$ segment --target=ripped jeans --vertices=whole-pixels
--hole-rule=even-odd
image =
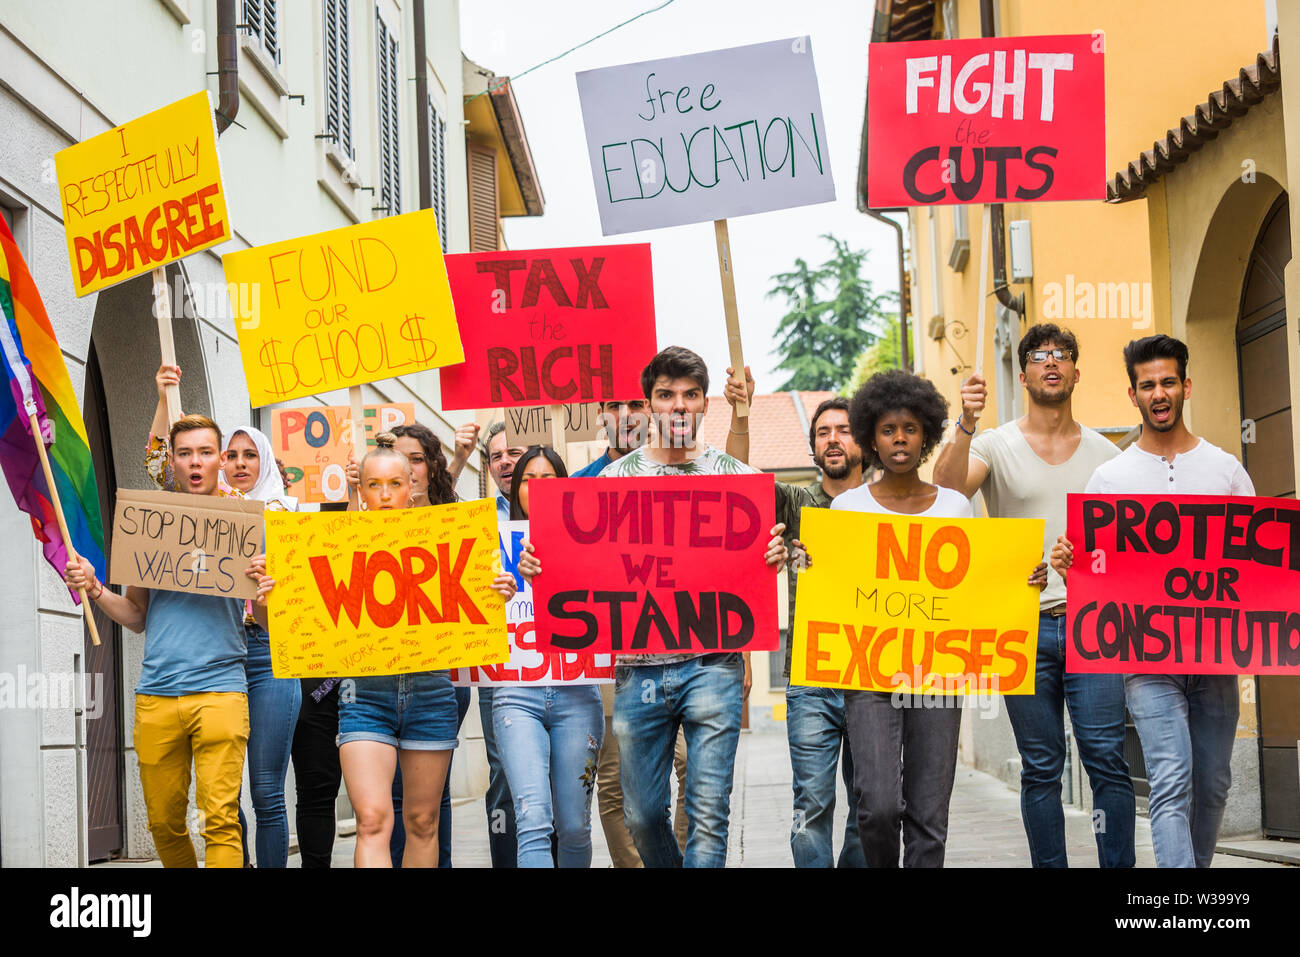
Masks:
[[[495,686],[492,703],[493,731],[513,802],[518,839],[517,867],[590,867],[592,855],[590,814],[599,754],[605,728],[600,694],[596,685],[533,686]],[[551,858],[551,831],[555,832],[558,844],[556,861]]]

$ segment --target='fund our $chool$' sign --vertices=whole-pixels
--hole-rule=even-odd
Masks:
[[[248,390],[254,407],[460,362],[463,357],[432,210],[422,210],[227,254],[222,261],[227,281],[249,291],[232,298]]]
[[[263,552],[263,502],[251,500],[158,491],[118,489],[116,499],[109,580],[111,584],[234,598],[255,597],[258,583],[244,575],[252,559]]]
[[[450,670],[452,684],[468,686],[588,684],[613,682],[614,668],[612,655],[568,652],[547,652],[538,650],[534,618],[533,592],[530,585],[516,569],[528,533],[528,521],[499,522],[499,530],[503,565],[515,578],[518,590],[506,609],[510,646],[510,661],[497,665],[482,665]]]
[[[533,537],[544,571],[533,581],[539,650],[635,653],[695,653],[776,650],[779,644],[776,575],[764,562],[775,519],[774,482],[772,475],[747,475],[551,480],[530,484]]]
[[[76,294],[80,296],[119,282],[231,238],[229,218],[223,194],[214,120],[209,94],[204,90],[56,153],[55,158],[67,244]]]
[[[657,351],[650,244],[456,254],[445,257],[465,352],[465,363],[440,369],[441,395],[444,409],[492,408],[623,399],[641,396],[640,371]]]
[[[791,684],[894,692],[954,694],[1033,694],[1034,685],[1040,590],[1025,583],[1031,571],[1042,559],[1044,521],[1025,519],[951,519],[806,508],[801,510],[801,535],[812,564],[799,575],[792,643]]]
[[[1180,496],[1070,494],[1068,498],[1067,534],[1074,547],[1074,561],[1068,575],[1067,666],[1068,671],[1145,674],[1300,674],[1300,508],[1295,500],[1257,497]]]
[[[835,194],[810,38],[805,36],[679,57],[640,62],[577,73],[577,83],[602,229],[605,235],[712,220],[834,200]]]
[[[1104,43],[1100,34],[971,39],[870,44],[868,71],[868,201],[871,207],[1043,200],[1105,200]]]
[[[272,414],[272,443],[277,456],[284,464],[289,481],[285,491],[301,501],[318,503],[346,501],[348,494],[345,466],[353,450],[351,409],[346,406],[316,406],[296,408],[276,408]],[[374,445],[374,435],[414,421],[414,406],[411,402],[365,406],[363,412],[367,447]]]
[[[277,582],[267,601],[275,677],[336,677],[397,674],[505,661],[508,655],[504,602],[490,586],[500,568],[495,503],[489,499],[402,510],[337,513],[267,512],[267,570]]]

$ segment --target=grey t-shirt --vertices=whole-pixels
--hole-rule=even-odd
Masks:
[[[987,465],[989,473],[980,489],[991,517],[1045,519],[1044,557],[1058,537],[1066,532],[1067,494],[1083,492],[1094,471],[1101,465],[1120,454],[1115,445],[1099,433],[1082,425],[1079,445],[1069,459],[1058,465],[1049,464],[1039,457],[1029,445],[1016,421],[1012,420],[996,428],[980,432],[971,442],[970,454]],[[1066,600],[1065,583],[1049,564],[1047,585],[1040,597],[1040,609],[1052,608]]]

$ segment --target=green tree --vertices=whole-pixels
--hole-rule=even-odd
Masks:
[[[849,382],[842,394],[850,396],[872,376],[881,371],[901,368],[900,324],[898,314],[890,314],[886,319],[886,329],[884,335],[860,354],[857,359]]]
[[[895,298],[891,293],[876,295],[869,280],[862,277],[861,271],[868,254],[866,250],[854,250],[848,243],[826,233],[821,237],[833,245],[832,257],[814,269],[801,257],[795,260],[795,269],[773,276],[768,298],[784,297],[788,310],[776,329],[777,344],[773,352],[782,358],[776,367],[789,375],[778,390],[837,390],[851,379],[856,359],[885,332],[881,306]]]

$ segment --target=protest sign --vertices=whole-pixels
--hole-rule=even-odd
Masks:
[[[421,210],[227,254],[222,259],[227,281],[251,292],[231,298],[251,405],[256,407],[461,362],[463,356],[432,210]]]
[[[807,548],[812,565],[799,574],[795,620],[792,632],[791,684],[910,693],[957,694],[1033,694],[1034,686],[1040,590],[1026,583],[1032,568],[1042,560],[1044,521],[1027,519],[954,519],[803,508],[799,535]]]
[[[232,233],[222,185],[213,113],[208,92],[201,91],[54,154],[65,232],[76,295],[81,296],[128,279],[229,239]]]
[[[868,68],[868,204],[873,208],[944,204],[1019,202],[1037,200],[1105,200],[1104,39],[1099,35],[1062,35],[870,44]]]
[[[640,371],[657,352],[650,245],[628,245],[455,254],[445,257],[465,352],[465,362],[440,370],[442,405],[447,410],[590,402],[641,394]]]
[[[236,498],[170,492],[118,489],[114,521],[109,578],[110,584],[237,598],[255,597],[258,583],[244,575],[253,558],[263,553],[263,502]]]
[[[1300,504],[1292,499],[1252,497],[1070,494],[1068,498],[1067,535],[1073,546],[1073,564],[1068,574],[1067,671],[1088,673],[1300,675]]]
[[[810,39],[805,36],[684,56],[639,62],[577,73],[577,83],[603,235],[706,221],[830,201],[836,197]]]
[[[504,601],[490,586],[500,570],[495,503],[485,500],[391,511],[305,513],[267,512],[268,573],[277,581],[268,601],[273,670],[276,677],[335,677],[398,674],[506,661],[508,654]]]
[[[318,503],[347,501],[348,491],[345,469],[353,448],[352,412],[348,406],[316,406],[296,408],[280,408],[272,411],[272,445],[289,478],[287,493],[302,502]],[[374,435],[415,421],[414,405],[410,402],[364,406],[363,419],[367,447],[374,447]]]
[[[600,653],[690,653],[776,650],[779,646],[776,576],[763,560],[776,518],[772,475],[750,474],[602,479],[554,479],[530,483],[532,526],[543,573],[533,582],[538,649]]]
[[[568,652],[543,652],[538,649],[534,621],[533,593],[530,585],[516,569],[529,528],[528,521],[499,522],[500,547],[504,568],[515,576],[518,591],[505,608],[510,644],[510,659],[503,664],[474,666],[450,670],[452,684],[468,686],[585,684],[613,682],[613,659],[611,655]]]
[[[562,419],[566,442],[584,442],[597,440],[601,436],[600,403],[568,403],[561,406],[545,406],[508,408],[504,410],[507,441],[507,447],[539,445],[551,445],[554,435],[552,410],[559,408]]]

